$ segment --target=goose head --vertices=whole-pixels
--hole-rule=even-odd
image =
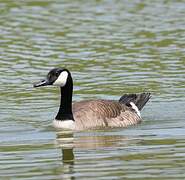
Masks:
[[[61,95],[60,105],[59,110],[56,117],[54,118],[57,120],[69,120],[67,124],[64,126],[67,126],[73,124],[74,118],[73,119],[72,106],[72,97],[73,87],[73,83],[72,79],[71,74],[68,69],[62,68],[55,68],[51,70],[50,70],[45,79],[40,81],[41,82],[34,83],[33,87],[49,86],[51,85],[60,87]],[[60,126],[56,123],[56,125],[56,126]]]
[[[34,88],[35,87],[47,86],[52,85],[54,86],[65,87],[68,83],[72,81],[71,73],[67,69],[63,68],[55,68],[51,70],[50,70],[45,79],[33,84]]]

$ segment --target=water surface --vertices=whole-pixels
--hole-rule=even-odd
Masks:
[[[134,0],[114,1],[74,1],[44,0],[36,1],[32,0],[22,1],[0,0],[0,74],[1,78],[0,83],[1,100],[0,105],[1,112],[0,125],[0,175],[1,179],[116,179],[153,179],[157,180],[174,179],[185,179],[185,94],[185,48],[184,44],[185,38],[185,4],[183,0],[143,1]],[[91,98],[119,99],[122,94],[127,93],[151,92],[153,96],[142,112],[142,116],[144,120],[141,124],[124,129],[119,129],[79,132],[72,134],[64,131],[56,132],[51,123],[58,109],[59,99],[59,89],[50,87],[37,89],[32,88],[32,83],[43,78],[52,67],[66,67],[71,70],[74,81],[74,95],[73,100],[77,101]]]

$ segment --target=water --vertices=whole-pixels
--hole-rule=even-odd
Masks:
[[[75,1],[45,0],[35,1],[31,0],[23,1],[0,0],[0,74],[1,78],[0,83],[1,100],[0,105],[1,114],[0,123],[0,178],[4,179],[119,179],[153,179],[157,180],[174,179],[185,179],[185,103],[185,53],[184,49],[185,33],[185,4],[183,0],[129,1]],[[71,70],[74,80],[74,95],[73,100],[77,101],[92,98],[118,99],[122,94],[146,91],[152,92],[153,97],[143,110],[142,115],[144,120],[142,124],[124,129],[79,132],[72,134],[65,132],[56,132],[51,123],[58,109],[59,99],[59,90],[55,88],[47,88],[33,89],[31,84],[43,78],[52,67],[66,67]]]

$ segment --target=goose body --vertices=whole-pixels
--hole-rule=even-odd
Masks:
[[[118,101],[112,100],[104,100],[100,99],[96,100],[86,100],[78,102],[72,103],[73,83],[71,74],[68,69],[58,68],[54,68],[47,75],[46,79],[34,84],[34,87],[37,87],[51,85],[59,86],[61,91],[61,98],[59,110],[56,117],[53,122],[53,127],[63,129],[80,130],[89,129],[106,128],[125,127],[136,124],[140,123],[141,121],[140,111],[151,97],[150,93],[132,94],[126,94],[121,97]]]

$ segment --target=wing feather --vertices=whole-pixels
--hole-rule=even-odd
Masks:
[[[136,124],[141,121],[141,120],[135,112],[129,107],[116,101],[108,100],[89,100],[87,101],[83,101],[74,103],[73,106],[73,112],[76,123],[76,129],[85,129],[89,128],[94,129],[92,128],[111,127],[126,127],[129,125]]]

